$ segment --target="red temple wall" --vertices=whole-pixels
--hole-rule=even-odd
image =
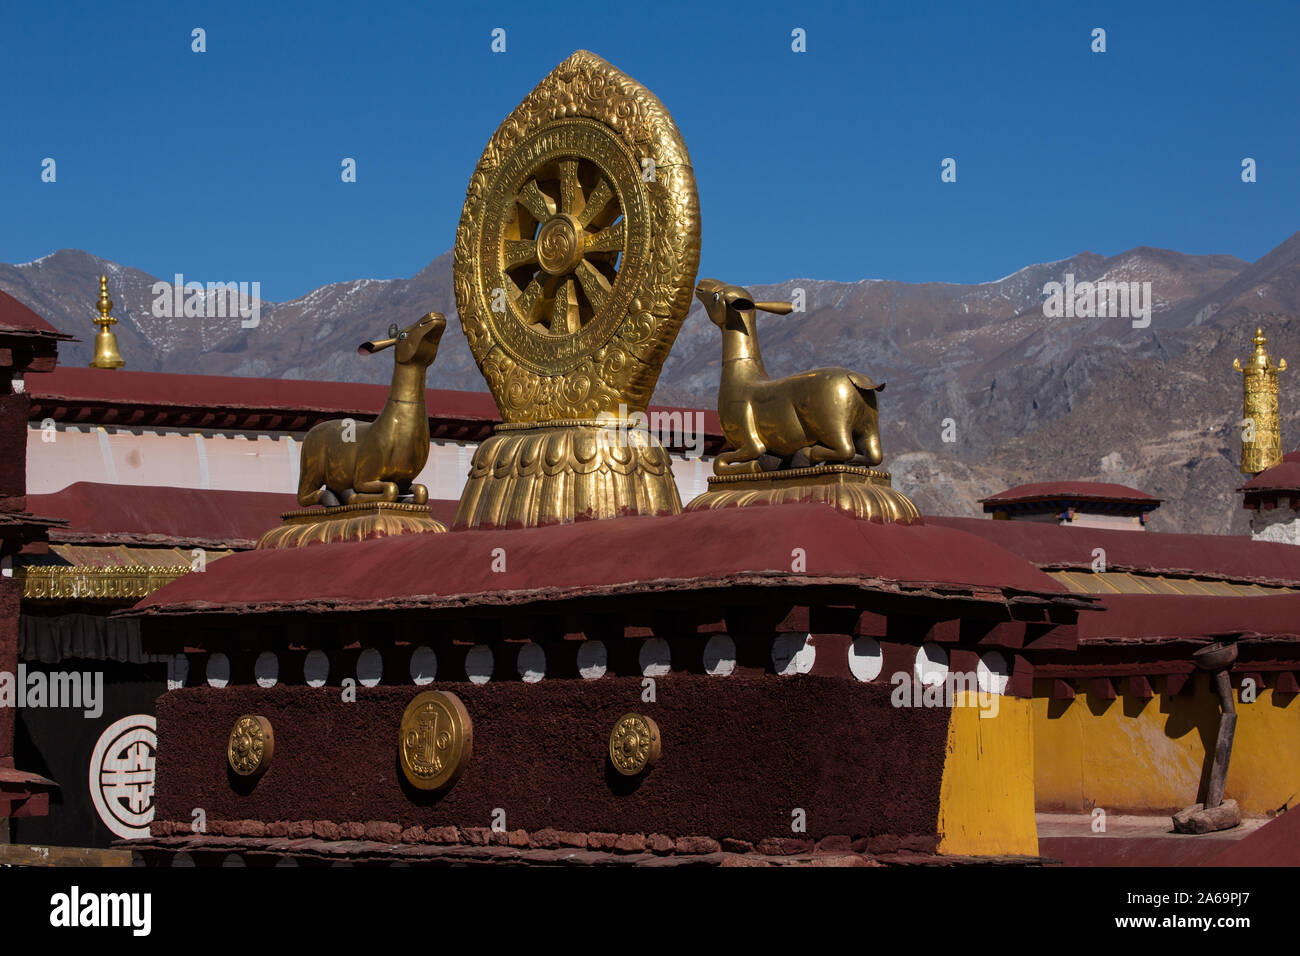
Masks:
[[[452,790],[433,798],[406,785],[397,761],[397,733],[404,709],[417,687],[356,688],[357,702],[345,702],[339,687],[190,687],[164,695],[158,702],[158,819],[189,826],[199,808],[209,821],[318,821],[395,824],[401,827],[490,827],[495,809],[505,810],[505,828],[705,836],[721,839],[871,837],[876,848],[934,849],[949,711],[892,707],[889,686],[828,677],[716,677],[676,674],[656,679],[656,702],[643,702],[641,677],[476,684],[443,681],[426,686],[458,693],[473,719],[473,756]],[[618,716],[633,710],[655,718],[662,732],[662,757],[643,778],[624,779],[607,766],[607,737]],[[226,737],[239,715],[267,716],[277,737],[271,768],[252,785],[228,771]],[[804,810],[806,833],[791,828],[794,810]]]

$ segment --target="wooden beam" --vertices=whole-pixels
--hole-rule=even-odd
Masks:
[[[1113,683],[1109,677],[1100,677],[1098,678],[1091,678],[1089,686],[1089,696],[1106,700],[1112,700],[1116,699],[1116,691]]]
[[[1128,694],[1136,699],[1147,700],[1152,699],[1154,695],[1153,689],[1150,681],[1147,677],[1140,675],[1127,677]]]
[[[0,844],[0,865],[60,867],[132,867],[132,852],[128,850],[29,845],[25,844]]]

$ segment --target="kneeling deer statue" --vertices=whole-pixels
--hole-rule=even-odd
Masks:
[[[428,502],[427,487],[412,482],[428,461],[430,434],[425,398],[426,371],[436,358],[446,323],[444,315],[432,311],[404,330],[391,325],[388,338],[362,343],[357,352],[364,355],[394,347],[394,369],[388,400],[378,417],[371,424],[338,419],[322,422],[309,429],[302,447],[297,497],[300,506],[354,504],[378,501],[395,502],[408,494],[416,504]]]
[[[695,291],[711,321],[723,331],[723,359],[717,407],[724,435],[735,450],[719,453],[713,468],[718,475],[774,470],[769,463],[785,468],[834,463],[876,465],[882,461],[876,394],[885,384],[876,385],[867,376],[842,368],[823,368],[772,381],[764,367],[756,332],[756,310],[785,316],[794,310],[790,303],[755,302],[748,290],[710,278],[699,282]]]

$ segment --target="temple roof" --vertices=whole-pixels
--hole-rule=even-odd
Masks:
[[[1300,451],[1293,451],[1283,456],[1281,461],[1257,475],[1237,490],[1246,493],[1255,492],[1300,492]]]
[[[150,614],[228,612],[252,610],[383,610],[523,604],[592,596],[677,592],[736,586],[846,586],[869,591],[947,595],[1004,603],[1022,594],[1079,606],[1086,600],[999,545],[951,528],[931,525],[885,525],[859,520],[820,504],[750,509],[731,509],[522,529],[415,534],[357,542],[239,553],[210,566],[204,574],[188,575],[137,604],[136,611]],[[806,571],[792,571],[792,551],[802,548],[806,554]],[[505,571],[493,571],[495,548],[505,563]]]
[[[60,332],[32,310],[12,296],[0,291],[0,334],[11,334],[15,333],[53,340],[72,340],[73,336]]]
[[[926,523],[961,530],[989,540],[1043,569],[1091,569],[1097,560],[1096,549],[1104,550],[1104,565],[1108,570],[1177,575],[1250,583],[1300,585],[1300,547],[1279,543],[1255,541],[1247,536],[1198,534],[1134,533],[1129,531],[974,518],[925,516]]]
[[[1300,594],[1285,593],[1273,595],[1244,597],[1144,595],[1106,595],[1102,613],[1080,614],[1079,619],[1079,643],[1125,643],[1240,635],[1246,639],[1261,637],[1300,640]]]
[[[76,482],[55,493],[27,495],[28,510],[33,514],[68,523],[51,534],[51,541],[86,545],[131,544],[169,547],[180,545],[251,549],[264,532],[281,524],[281,513],[299,508],[295,494],[286,494],[84,482]],[[428,503],[435,518],[449,525],[453,519],[458,501],[432,500]]]
[[[264,531],[279,524],[281,513],[298,507],[295,495],[265,493],[77,482],[55,493],[27,495],[28,509],[32,514],[64,520],[68,525],[51,533],[51,541],[84,544],[140,544],[160,546],[190,545],[251,548]]]
[[[1162,501],[1139,490],[1119,484],[1087,481],[1060,481],[1033,483],[1017,486],[980,500],[985,506],[985,511],[992,510],[989,505],[1004,505],[1064,501],[1118,503],[1148,506],[1147,511],[1156,508]]]

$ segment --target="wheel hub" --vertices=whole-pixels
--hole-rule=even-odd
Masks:
[[[545,222],[540,228],[537,240],[538,260],[542,269],[552,276],[564,275],[574,271],[583,258],[583,231],[574,216],[561,212]]]

